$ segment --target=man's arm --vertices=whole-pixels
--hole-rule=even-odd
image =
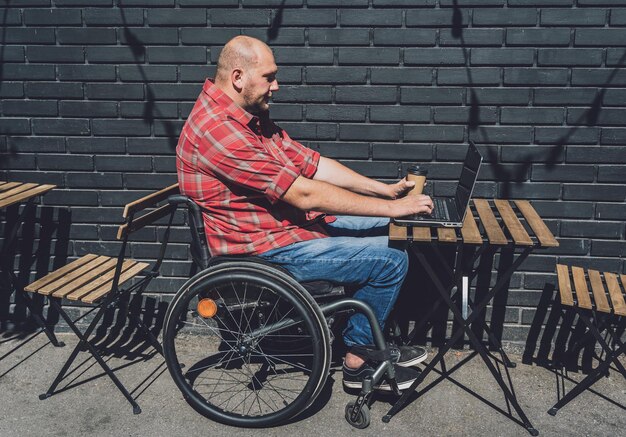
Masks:
[[[421,213],[431,213],[433,206],[431,198],[425,195],[408,195],[402,198],[390,200],[356,193],[343,188],[335,184],[299,176],[280,199],[300,209],[307,211],[318,211],[333,214],[338,214],[385,217],[399,217],[410,214]]]
[[[362,194],[368,196],[380,197],[390,199],[394,199],[401,195],[414,185],[414,182],[409,182],[404,179],[395,184],[385,184],[370,178],[361,175],[338,162],[332,159],[321,156],[319,161],[317,170],[313,178],[315,180],[325,182],[355,193]]]

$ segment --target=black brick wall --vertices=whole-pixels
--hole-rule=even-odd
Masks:
[[[44,197],[43,204],[58,212],[71,205],[70,221],[70,231],[59,244],[73,258],[89,251],[115,253],[114,235],[123,204],[145,192],[175,181],[174,148],[180,129],[206,77],[212,75],[221,46],[234,35],[247,34],[266,40],[276,51],[281,89],[276,95],[272,114],[294,137],[365,174],[385,180],[398,179],[408,164],[419,160],[431,169],[431,187],[436,195],[450,192],[469,138],[480,144],[487,157],[477,190],[478,195],[530,199],[561,241],[561,248],[535,252],[512,278],[504,337],[515,341],[524,340],[546,282],[554,282],[554,265],[558,260],[625,272],[626,126],[626,0],[27,0],[0,0],[0,98],[0,179],[54,183],[60,187]],[[151,292],[172,293],[189,271],[185,232],[178,228],[165,265],[166,278],[155,281]],[[154,258],[161,229],[148,229],[130,249],[134,257]]]

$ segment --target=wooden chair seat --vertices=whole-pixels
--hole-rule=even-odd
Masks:
[[[88,304],[94,304],[112,291],[114,277],[117,258],[92,254],[88,254],[54,271],[25,287],[26,291],[40,294],[57,298],[64,298],[75,301],[81,301]],[[136,276],[150,265],[146,263],[127,259],[123,261],[122,272],[120,276],[118,286]]]

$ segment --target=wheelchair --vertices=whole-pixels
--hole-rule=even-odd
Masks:
[[[255,257],[211,257],[207,246],[201,213],[197,204],[183,194],[168,197],[170,205],[187,207],[191,233],[191,255],[199,271],[178,290],[166,313],[163,330],[163,347],[165,360],[170,374],[186,400],[196,411],[216,421],[238,427],[267,427],[279,425],[293,419],[311,406],[324,387],[331,363],[331,335],[329,325],[337,312],[361,312],[369,319],[377,349],[374,353],[380,361],[372,377],[365,380],[357,399],[346,406],[345,418],[352,426],[362,429],[370,424],[369,408],[374,385],[385,377],[397,396],[401,394],[395,379],[393,364],[380,327],[371,308],[366,303],[346,297],[342,288],[325,281],[298,283],[286,270]]]

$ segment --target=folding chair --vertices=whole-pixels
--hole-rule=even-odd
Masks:
[[[48,390],[45,394],[40,395],[40,399],[46,399],[54,394],[57,387],[64,378],[79,352],[85,349],[89,351],[133,407],[134,414],[139,414],[142,410],[105,361],[89,339],[89,338],[108,308],[125,308],[124,312],[138,328],[146,334],[150,342],[161,355],[163,353],[161,345],[139,316],[129,313],[126,303],[131,293],[135,293],[135,297],[140,298],[150,281],[158,275],[169,238],[170,230],[176,208],[166,203],[146,213],[146,209],[155,207],[169,196],[178,192],[178,183],[169,187],[151,194],[126,205],[123,213],[124,223],[118,230],[117,238],[123,242],[117,257],[101,256],[94,254],[88,254],[61,268],[56,270],[28,285],[24,290],[47,296],[51,306],[56,309],[80,340]],[[154,267],[148,271],[149,264],[126,258],[125,254],[130,235],[136,231],[169,214],[169,221],[160,248],[160,252]],[[58,302],[62,297],[70,301],[78,301],[94,307],[73,321]],[[75,323],[97,310],[98,310],[86,329],[82,333]],[[144,276],[125,289],[119,286],[139,275]],[[135,219],[137,212],[143,214]]]
[[[599,365],[562,398],[547,412],[551,415],[556,415],[559,409],[567,404],[585,390],[589,388],[603,376],[607,375],[612,362],[621,374],[626,378],[626,370],[618,359],[626,350],[625,343],[621,341],[621,335],[626,318],[626,304],[624,299],[626,286],[626,274],[619,275],[590,269],[586,271],[580,267],[571,267],[557,264],[557,272],[561,304],[573,308],[589,330],[577,344],[583,344],[591,337],[597,341],[604,352],[604,357],[598,355]],[[606,339],[601,335],[605,330],[608,335]],[[589,290],[589,283],[591,287],[591,294]]]

